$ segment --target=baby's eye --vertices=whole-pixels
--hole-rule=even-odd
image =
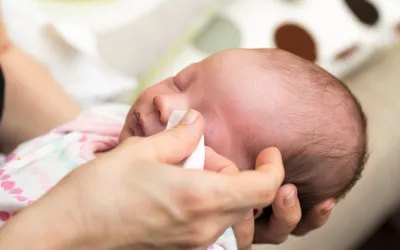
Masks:
[[[194,82],[196,78],[196,74],[194,73],[195,65],[197,64],[192,64],[177,74],[174,78],[174,80],[175,84],[180,91],[184,91],[188,89],[193,82]]]
[[[183,83],[181,79],[180,81],[178,77],[175,77],[173,78],[174,84],[179,91],[182,92],[186,89],[187,85],[186,87],[187,84]]]
[[[176,77],[173,77],[172,80],[172,85],[171,83],[172,87],[173,88],[178,92],[181,92],[182,90],[179,86],[176,81]]]

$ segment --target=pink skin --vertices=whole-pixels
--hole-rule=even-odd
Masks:
[[[164,129],[173,110],[187,110],[191,108],[201,112],[205,121],[205,144],[232,161],[242,170],[252,168],[253,154],[249,148],[261,146],[257,142],[263,143],[267,140],[277,140],[276,133],[280,124],[275,121],[268,119],[271,113],[275,110],[282,91],[278,84],[273,84],[279,79],[273,73],[265,75],[265,69],[259,66],[260,59],[259,54],[252,50],[235,49],[223,52],[212,56],[201,62],[193,64],[183,70],[174,77],[168,78],[145,90],[136,101],[131,108],[120,136],[121,141],[130,136],[150,136]],[[262,137],[262,142],[258,139]]]

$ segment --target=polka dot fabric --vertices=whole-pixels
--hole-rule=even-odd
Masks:
[[[290,52],[310,61],[318,64],[334,75],[340,77],[349,73],[369,58],[377,49],[386,48],[388,44],[394,44],[400,37],[400,1],[348,0],[297,0],[293,1],[283,0],[238,0],[222,10],[215,19],[194,41],[193,46],[198,52],[197,61],[213,53],[234,47],[253,48],[271,48],[276,47]]]

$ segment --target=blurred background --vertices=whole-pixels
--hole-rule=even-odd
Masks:
[[[301,238],[292,238],[282,246],[257,246],[256,249],[321,249],[325,250],[354,249],[400,249],[400,83],[400,0],[188,0],[16,0],[3,0],[3,13],[11,39],[49,70],[61,86],[85,108],[107,102],[118,102],[131,103],[140,91],[166,77],[175,74],[186,66],[221,50],[238,47],[250,48],[279,47],[316,63],[344,81],[360,100],[368,117],[371,156],[362,179],[344,201],[338,205],[327,226]]]

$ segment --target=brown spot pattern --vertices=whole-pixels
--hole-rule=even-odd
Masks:
[[[310,33],[303,28],[298,25],[294,24],[282,24],[275,32],[275,43],[278,48],[285,50],[301,57],[314,63],[317,59],[317,50],[316,43]]]
[[[366,0],[344,0],[345,3],[354,14],[360,22],[367,25],[372,26],[378,22],[379,20],[379,13],[377,8],[370,2]]]
[[[343,50],[340,52],[335,56],[335,60],[343,60],[349,57],[356,52],[359,48],[359,46],[357,45],[353,45],[355,46],[352,46]]]

